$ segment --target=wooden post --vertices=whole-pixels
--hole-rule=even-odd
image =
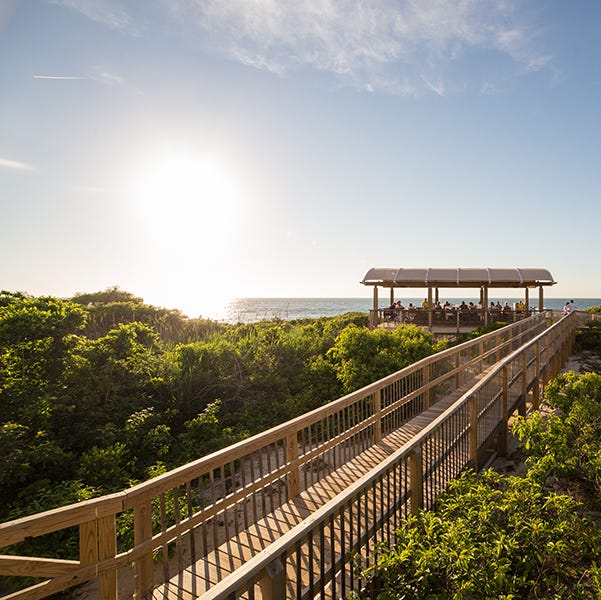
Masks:
[[[382,391],[380,387],[374,394],[374,415],[376,418],[374,426],[374,443],[378,443],[381,441],[382,437],[381,402],[381,395]]]
[[[477,399],[475,395],[469,397],[469,408],[470,430],[470,456],[473,468],[477,472],[479,468],[478,462],[478,422]]]
[[[539,312],[541,312],[541,314],[544,310],[544,301],[543,286],[539,286]]]
[[[521,395],[522,399],[518,406],[518,411],[521,416],[526,416],[526,410],[527,388],[527,361],[526,350],[522,354],[522,378]]]
[[[419,446],[409,452],[408,458],[410,474],[411,496],[411,514],[417,514],[419,509],[423,507],[423,469],[421,447]]]
[[[289,466],[287,479],[288,493],[288,498],[291,499],[299,495],[300,491],[300,473],[298,464],[292,466],[290,465],[298,459],[298,447],[297,432],[295,431],[288,434],[286,438],[286,461]]]
[[[96,565],[101,561],[115,557],[117,551],[115,515],[111,514],[79,525],[79,535],[80,561],[81,566]],[[99,572],[100,600],[116,600],[118,596],[117,585],[117,572],[115,568],[107,572]]]
[[[113,558],[117,553],[116,519],[114,514],[98,518],[98,549],[99,561]],[[116,600],[118,597],[118,589],[117,570],[114,569],[106,573],[99,573],[100,595],[100,600]]]
[[[390,291],[390,304],[391,306],[394,302],[394,287],[391,286]]]
[[[152,552],[149,548],[145,555],[135,561],[135,600],[144,600],[148,599],[152,596],[153,586],[153,567]],[[134,508],[134,545],[137,546],[151,539],[152,537],[152,512],[150,499],[143,499],[136,501]]]
[[[508,429],[508,367],[505,365],[502,370],[502,414],[498,442],[498,454],[503,457],[507,455]]]
[[[458,370],[455,375],[455,389],[458,389],[460,386],[460,373]],[[457,370],[460,366],[460,352],[457,352],[455,356],[455,367]]]
[[[489,321],[489,305],[488,292],[488,288],[489,287],[485,286],[482,288],[483,296],[482,307],[484,311],[484,317],[485,325],[488,325]]]
[[[525,289],[525,311],[526,311],[525,315],[528,316],[529,314],[529,289],[527,286]]]
[[[282,560],[279,557],[267,565],[262,574],[260,582],[262,595],[263,600],[286,600],[286,571]],[[326,583],[322,582],[322,585]]]
[[[81,566],[88,566],[96,564],[98,561],[98,542],[97,521],[93,520],[85,523],[81,523],[79,527],[79,553]]]
[[[540,388],[541,384],[540,355],[540,342],[537,341],[535,344],[535,350],[536,354],[535,359],[535,381],[533,389],[533,409],[538,410],[540,406]]]
[[[428,362],[423,368],[423,385],[427,387],[430,381],[430,365]],[[424,410],[430,407],[430,388],[428,387],[424,392]]]

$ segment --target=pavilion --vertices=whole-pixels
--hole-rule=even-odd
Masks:
[[[529,291],[538,287],[538,311],[544,310],[544,287],[556,284],[549,270],[540,268],[404,268],[370,268],[360,283],[373,286],[373,315],[378,316],[378,291],[380,287],[390,289],[390,304],[394,303],[394,289],[399,288],[426,288],[429,307],[439,300],[439,290],[449,288],[465,288],[478,289],[485,322],[488,322],[488,298],[490,288],[515,288],[524,290],[524,305],[529,308]],[[432,316],[428,322],[432,325]]]

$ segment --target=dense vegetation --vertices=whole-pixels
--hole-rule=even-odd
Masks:
[[[4,292],[0,293],[0,454],[4,460],[0,476],[0,522],[121,489],[292,418],[403,367],[439,349],[427,333],[415,327],[400,328],[393,334],[366,329],[367,315],[351,313],[338,317],[299,321],[278,321],[234,325],[189,319],[175,311],[145,305],[141,299],[116,288],[97,293],[78,295],[69,300]],[[70,558],[68,543],[61,552]]]
[[[559,376],[545,388],[546,403],[554,412],[546,417],[537,412],[517,419],[514,428],[528,454],[525,472],[520,476],[505,476],[490,470],[478,476],[470,472],[453,482],[440,500],[437,511],[423,511],[407,520],[397,532],[397,543],[394,550],[380,554],[375,565],[366,572],[368,587],[358,596],[384,599],[535,598],[601,598],[601,376],[595,373],[580,375],[570,372]]]

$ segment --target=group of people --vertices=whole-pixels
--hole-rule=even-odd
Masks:
[[[435,310],[480,310],[483,308],[482,304],[471,302],[467,303],[463,301],[458,305],[454,305],[447,301],[441,304],[438,300],[434,304],[429,303],[427,298],[421,303],[421,307],[417,307],[411,302],[405,307],[400,299],[389,306],[389,310],[414,310],[418,308],[427,309],[432,308]],[[488,309],[492,311],[502,311],[507,312],[513,310],[507,301],[502,305],[498,300],[496,303],[492,300]],[[515,310],[522,311],[526,309],[525,303],[521,301],[515,302]]]
[[[573,300],[568,300],[565,304],[563,308],[563,314],[566,315],[578,309],[577,305],[575,304]]]

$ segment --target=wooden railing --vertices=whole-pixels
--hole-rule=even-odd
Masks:
[[[369,315],[369,325],[373,328],[381,324],[392,324],[396,325],[413,324],[424,327],[434,327],[441,330],[445,329],[458,331],[464,328],[474,329],[494,322],[511,323],[529,317],[537,311],[533,309],[524,310],[506,309],[484,309],[470,308],[462,309],[454,307],[449,309],[439,308],[427,308],[416,307],[410,309],[386,308],[371,309]]]
[[[348,553],[373,546],[411,508],[431,504],[439,487],[463,468],[468,460],[479,466],[486,453],[484,442],[505,426],[499,414],[507,415],[515,403],[513,390],[526,363],[528,376],[519,391],[533,387],[531,375],[547,377],[558,370],[557,352],[565,353],[576,319],[563,319],[547,331],[548,315],[539,314],[427,358],[373,384],[272,429],[122,492],[0,524],[0,575],[38,577],[44,580],[4,597],[8,599],[38,599],[85,582],[94,582],[102,599],[111,600],[118,597],[148,598],[155,588],[223,543],[323,478],[445,396],[484,376],[471,395],[439,423],[365,481],[359,482],[324,512],[318,529],[294,530],[276,542],[282,553],[270,550],[268,563],[257,557],[241,568],[244,575],[236,584],[230,575],[209,591],[209,597],[219,597],[220,591],[256,585],[258,580],[276,582],[283,577],[277,563],[283,556],[306,551],[316,565],[308,585],[310,594],[316,582],[354,586],[353,575],[339,577],[349,570]],[[79,528],[79,560],[69,561],[44,557],[16,556],[19,542],[72,527]],[[385,495],[374,501],[378,512],[373,519],[364,514],[366,495],[377,491]],[[326,561],[327,536],[339,536],[343,551],[331,549],[331,562]],[[504,376],[496,365],[502,359],[507,380],[506,409],[499,409]],[[133,541],[117,536],[118,524],[133,523]],[[520,347],[536,349],[519,351],[527,358],[514,367],[514,351]],[[355,519],[365,520],[364,528]]]
[[[312,515],[311,519],[298,525],[234,573],[222,580],[203,596],[203,600],[223,600],[260,594],[265,598],[339,598],[364,586],[358,564],[365,568],[375,563],[380,547],[395,544],[394,532],[402,519],[424,507],[432,507],[438,494],[468,465],[478,470],[492,452],[502,455],[507,451],[508,420],[515,411],[525,414],[527,402],[532,408],[538,408],[542,386],[558,373],[568,357],[579,318],[574,314],[561,320],[504,358],[457,401],[412,440]]]

